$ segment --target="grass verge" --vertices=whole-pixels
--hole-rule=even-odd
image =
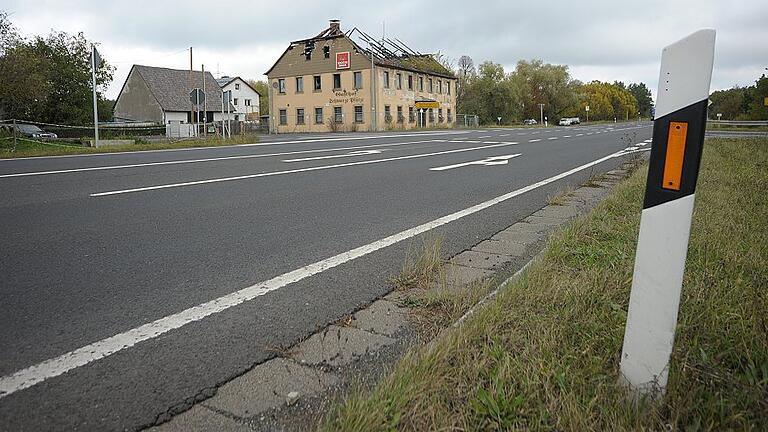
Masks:
[[[768,284],[768,195],[768,139],[713,139],[706,142],[699,183],[676,339],[666,397],[658,403],[629,404],[619,380],[618,366],[627,310],[646,169],[639,170],[588,216],[577,220],[553,236],[541,260],[457,330],[443,333],[431,343],[408,353],[372,393],[356,393],[330,412],[322,428],[326,430],[358,431],[395,430],[680,430],[766,430],[768,426]]]
[[[236,136],[231,139],[224,140],[220,139],[170,141],[155,143],[143,143],[95,148],[68,143],[62,144],[18,138],[15,150],[12,137],[0,137],[0,158],[13,158],[43,156],[102,153],[125,152],[148,150],[175,149],[201,147],[227,146],[232,145],[254,143],[258,142],[258,137],[252,136]]]

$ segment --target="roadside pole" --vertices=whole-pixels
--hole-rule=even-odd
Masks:
[[[206,101],[204,98],[203,103],[203,136],[207,138],[207,108]],[[205,94],[206,88],[206,77],[205,73],[204,64],[203,63],[201,67],[202,75],[203,91]]]
[[[97,59],[98,54],[94,45],[92,45],[91,63],[92,73],[93,106],[94,124],[94,147],[98,147],[99,136],[98,125],[98,111],[97,104],[96,81],[96,68],[99,66],[96,64],[101,62]]]
[[[705,134],[707,107],[714,55],[715,30],[706,29],[698,31],[664,48],[662,54],[656,113],[645,195],[641,219],[620,369],[625,382],[635,394],[662,395],[667,385],[670,359],[673,346],[694,203],[694,195]]]
[[[17,148],[17,131],[16,120],[14,117],[13,122],[13,151],[15,152]]]

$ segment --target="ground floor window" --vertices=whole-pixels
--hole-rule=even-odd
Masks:
[[[385,105],[384,108],[384,119],[386,123],[392,123],[391,108],[389,105]]]
[[[279,112],[279,121],[280,125],[287,125],[287,110],[285,109],[280,109]]]
[[[452,111],[449,107],[449,109],[447,109],[447,117],[448,123],[452,123],[453,121],[452,115]]]
[[[322,124],[323,122],[323,108],[321,107],[316,107],[315,110],[315,123],[318,124]]]
[[[443,112],[442,108],[439,108],[438,111],[438,122],[442,123],[444,121]]]
[[[296,113],[296,124],[301,125],[305,124],[305,112],[303,108],[297,108]]]
[[[363,106],[358,105],[354,107],[354,119],[355,123],[362,123],[363,121]]]
[[[436,122],[435,121],[435,118],[434,111],[432,108],[429,108],[428,113],[429,122],[432,123]]]
[[[411,123],[415,122],[414,106],[411,106],[409,107],[408,108],[409,122]]]
[[[334,107],[334,122],[337,123],[341,123],[343,122],[343,118],[342,107]]]
[[[403,111],[403,107],[401,106],[397,106],[397,121],[398,123],[402,123],[404,122]]]

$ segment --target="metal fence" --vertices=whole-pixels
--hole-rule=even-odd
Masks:
[[[768,120],[750,121],[728,120],[707,120],[708,124],[714,125],[725,126],[738,126],[751,127],[768,126]]]
[[[479,116],[470,114],[457,114],[456,123],[456,127],[463,128],[479,128]]]

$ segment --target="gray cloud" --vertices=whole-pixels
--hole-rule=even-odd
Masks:
[[[384,3],[370,3],[357,1],[295,2],[259,2],[209,1],[107,3],[93,0],[79,0],[57,3],[29,0],[12,0],[1,7],[10,12],[15,23],[25,34],[45,34],[52,28],[71,32],[83,31],[89,39],[100,42],[104,56],[117,64],[118,70],[107,95],[116,96],[132,62],[173,67],[189,67],[184,48],[194,45],[196,69],[204,62],[208,69],[258,79],[290,41],[314,35],[326,27],[328,18],[341,18],[344,30],[356,26],[376,36],[380,35],[385,21],[387,35],[395,35],[421,52],[440,51],[454,59],[464,54],[470,55],[477,63],[490,59],[512,69],[519,59],[540,58],[549,62],[569,65],[577,79],[643,81],[655,89],[661,48],[699,28],[716,28],[719,33],[712,89],[751,84],[768,66],[768,3],[762,0],[726,2],[709,0],[623,2],[598,0],[584,0],[580,2],[546,2],[522,5],[507,1],[469,2],[465,1],[421,2],[394,0]]]

